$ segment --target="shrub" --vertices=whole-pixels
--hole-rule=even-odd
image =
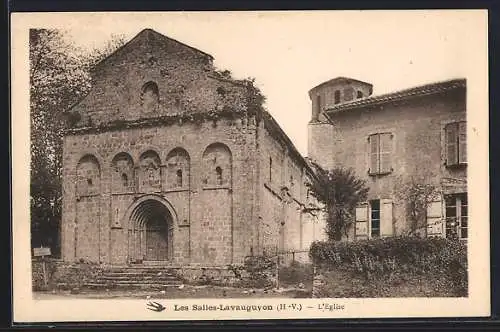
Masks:
[[[414,282],[422,289],[438,285],[447,289],[454,296],[467,296],[467,253],[466,246],[462,242],[440,238],[394,237],[390,238],[349,242],[314,242],[310,250],[310,256],[317,265],[323,270],[329,270],[342,271],[347,279],[359,279],[370,282],[373,288],[379,281],[381,288],[404,284],[408,285]]]

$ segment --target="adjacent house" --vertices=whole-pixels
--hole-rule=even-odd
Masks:
[[[381,95],[373,95],[373,84],[345,77],[339,77],[318,85],[309,91],[312,107],[312,117],[309,126],[308,148],[310,158],[324,168],[339,166],[353,168],[358,176],[366,181],[369,188],[368,200],[356,210],[356,226],[351,230],[350,239],[361,239],[383,237],[405,234],[415,227],[409,216],[408,200],[403,198],[409,185],[415,188],[434,187],[438,193],[428,203],[422,226],[415,233],[428,236],[455,237],[466,240],[468,235],[466,88],[466,79],[457,79],[429,84]]]

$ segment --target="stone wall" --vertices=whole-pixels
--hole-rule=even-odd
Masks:
[[[332,116],[333,126],[331,139],[325,139],[319,129],[314,129],[315,125],[311,123],[310,141],[313,146],[313,157],[323,155],[330,161],[323,163],[328,167],[335,165],[354,168],[358,177],[366,181],[370,189],[367,199],[393,199],[394,234],[400,234],[407,229],[403,202],[396,201],[398,186],[413,177],[440,187],[443,178],[467,179],[466,168],[446,168],[445,163],[445,145],[444,128],[447,123],[466,120],[465,95],[464,91],[452,91],[444,94],[424,96],[403,102],[385,104],[381,106],[366,107],[339,112]],[[370,163],[370,147],[368,139],[369,135],[383,132],[392,133],[392,146],[391,163],[392,171],[388,174],[375,176],[368,174]]]
[[[94,126],[113,121],[135,120],[146,117],[154,117],[186,112],[207,112],[228,107],[245,110],[245,99],[240,97],[247,91],[243,85],[234,84],[234,81],[217,79],[220,75],[216,74],[210,56],[151,30],[144,30],[128,43],[99,64],[94,70],[92,91],[71,111],[80,114],[79,126]]]
[[[315,232],[315,226],[312,222],[314,218],[309,214],[303,212],[303,207],[317,203],[309,193],[306,183],[310,181],[312,175],[302,160],[297,159],[288,145],[273,137],[271,128],[262,125],[259,137],[260,172],[259,177],[259,189],[260,203],[258,228],[257,232],[259,238],[258,245],[259,251],[266,250],[275,253],[276,247],[280,251],[284,251],[308,249],[313,237],[317,240],[323,238],[321,232]]]
[[[62,238],[64,259],[70,261],[82,258],[94,262],[125,263],[127,258],[127,237],[131,228],[126,217],[131,205],[139,196],[147,194],[158,194],[174,207],[176,223],[174,231],[174,261],[179,262],[210,262],[214,264],[228,263],[249,253],[249,245],[252,239],[250,225],[253,196],[254,147],[255,127],[255,118],[230,120],[223,119],[200,124],[188,123],[152,128],[131,128],[126,130],[68,135],[64,141],[64,190]],[[140,166],[141,156],[148,151],[157,154],[159,162],[158,173],[152,175],[158,177],[158,186],[149,188],[137,185],[125,191],[117,192],[113,189],[113,178],[116,172],[112,165],[117,155],[128,154],[133,165],[133,177],[127,181],[140,182],[145,171]],[[218,184],[206,180],[215,170],[205,164],[204,154],[212,143],[226,148],[231,161],[223,166],[224,183]],[[178,188],[169,181],[167,159],[170,152],[180,148],[184,149],[189,157],[189,170],[184,173],[184,185]],[[80,162],[91,159],[97,172],[92,173],[76,171]],[[77,192],[77,183],[99,189],[84,196]]]
[[[252,98],[247,85],[215,70],[211,56],[146,28],[121,48],[97,65],[94,71],[92,91],[71,110],[72,127],[64,138],[63,167],[62,256],[68,262],[84,260],[95,263],[122,264],[139,261],[146,250],[144,221],[164,215],[168,226],[170,264],[219,266],[239,262],[255,252],[278,243],[282,249],[302,248],[303,218],[299,208],[305,203],[305,177],[302,157],[290,153],[294,148],[284,133],[272,133],[264,125],[261,110],[250,102]],[[272,181],[266,181],[269,174],[269,158],[273,158]],[[270,227],[264,231],[263,223],[270,223]],[[284,204],[285,191],[288,202]]]

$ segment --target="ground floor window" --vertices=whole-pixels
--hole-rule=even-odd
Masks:
[[[468,235],[468,206],[467,193],[462,193],[456,194],[445,195],[446,219],[446,238],[450,238],[467,239]]]
[[[370,233],[372,238],[375,237],[379,237],[380,235],[380,200],[376,199],[378,200],[371,200],[370,203]]]

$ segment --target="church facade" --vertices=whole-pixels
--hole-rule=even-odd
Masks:
[[[221,266],[242,262],[246,256],[260,254],[269,250],[304,250],[316,239],[321,239],[322,229],[315,217],[303,212],[303,208],[316,203],[308,192],[307,183],[315,180],[312,169],[271,115],[259,106],[258,97],[247,81],[237,81],[215,70],[210,55],[148,29],[147,28],[95,67],[92,91],[70,110],[68,117],[70,124],[64,136],[63,157],[63,210],[61,230],[62,258],[66,262],[84,261],[119,265],[157,262],[161,264]]]

